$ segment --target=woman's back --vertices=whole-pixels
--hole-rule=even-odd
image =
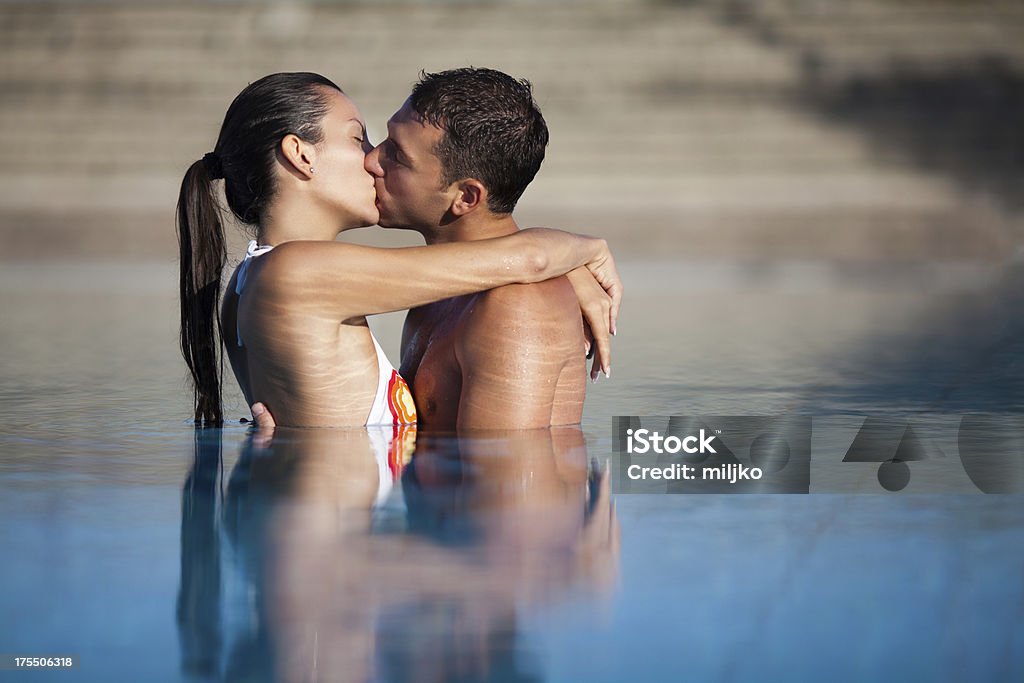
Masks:
[[[236,377],[249,404],[259,401],[265,404],[280,423],[296,426],[355,426],[386,423],[416,423],[415,410],[409,390],[379,349],[363,316],[340,321],[314,307],[299,305],[294,299],[294,289],[278,275],[278,269],[264,269],[267,254],[252,255],[253,248],[231,278],[223,302],[221,319],[227,353]]]

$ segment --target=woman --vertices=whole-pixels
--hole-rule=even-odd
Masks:
[[[379,249],[334,242],[340,231],[374,224],[378,219],[373,179],[364,168],[364,156],[371,149],[360,112],[332,81],[312,73],[281,73],[258,80],[239,93],[227,111],[214,151],[191,165],[182,182],[178,205],[178,227],[181,257],[181,348],[194,382],[196,423],[216,425],[222,423],[220,345],[223,330],[231,366],[249,404],[259,401],[271,406],[279,426],[344,426],[415,423],[415,408],[407,386],[386,358],[367,327],[365,315],[404,309],[508,284],[538,282],[586,266],[594,278],[576,285],[594,333],[613,324],[620,286],[613,262],[604,241],[551,230],[533,229],[493,240],[400,249]],[[221,317],[217,318],[221,279],[226,260],[224,232],[211,181],[223,178],[228,206],[240,221],[255,228],[256,239],[228,284]],[[611,295],[612,321],[593,302],[594,279]]]

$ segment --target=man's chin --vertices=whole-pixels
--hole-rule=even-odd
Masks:
[[[401,230],[408,230],[412,229],[411,226],[405,224],[401,224],[393,219],[385,216],[381,215],[377,223],[381,228]]]
[[[404,230],[414,230],[414,227],[407,222],[390,214],[387,210],[385,204],[378,198],[376,202],[376,206],[379,216],[377,223],[379,227],[387,229]]]

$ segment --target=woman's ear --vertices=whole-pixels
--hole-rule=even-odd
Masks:
[[[466,215],[481,206],[486,206],[487,198],[487,189],[480,181],[474,178],[468,178],[459,181],[455,184],[456,194],[451,207],[451,213],[457,217]]]
[[[302,140],[294,134],[289,134],[283,137],[280,146],[280,152],[287,168],[292,172],[302,178],[309,179],[314,173],[316,151],[314,146]]]

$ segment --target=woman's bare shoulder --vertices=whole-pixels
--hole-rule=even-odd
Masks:
[[[356,256],[357,247],[340,242],[305,240],[292,240],[279,245],[258,259],[260,281],[267,285],[284,284],[296,285],[303,283],[314,283],[325,275],[335,274]]]

